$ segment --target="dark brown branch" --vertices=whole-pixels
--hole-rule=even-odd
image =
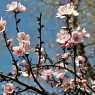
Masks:
[[[17,73],[15,77],[16,79],[18,77],[19,73],[18,71],[20,70],[18,70],[17,61],[13,55],[13,54],[7,43],[7,39],[8,41],[7,36],[4,30],[3,35],[5,42],[7,48],[11,56],[13,63],[13,65],[17,66],[16,67]]]
[[[19,25],[20,19],[17,18],[18,14],[17,12],[14,12],[14,16],[16,25],[16,29],[17,33],[20,32],[19,29]]]
[[[5,78],[13,81],[27,88],[28,89],[30,89],[42,95],[43,95],[43,91],[40,90],[32,86],[30,86],[18,80],[7,76],[2,74],[0,74],[0,76],[1,76]]]
[[[34,75],[33,71],[31,67],[31,63],[28,57],[28,55],[25,55],[27,63],[29,64],[29,66],[32,76],[34,80],[41,89],[44,93],[45,91],[45,90],[40,84]]]

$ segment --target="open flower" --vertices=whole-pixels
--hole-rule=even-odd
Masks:
[[[12,48],[13,52],[16,56],[23,56],[25,53],[25,49],[20,46],[16,46]]]
[[[1,33],[5,31],[6,21],[2,19],[4,18],[1,17],[0,22],[0,33]]]
[[[30,44],[30,36],[27,34],[23,32],[21,32],[17,34],[17,39],[19,42],[19,46],[16,46],[12,48],[13,52],[16,56],[22,56],[26,53],[31,49]]]
[[[31,42],[22,42],[24,43],[19,43],[19,46],[23,48],[26,52],[29,52],[31,50],[30,43]]]
[[[11,4],[7,4],[7,10],[5,11],[16,11],[17,7],[17,2],[16,1],[12,1]]]
[[[50,69],[46,70],[45,69],[42,73],[42,74],[41,78],[45,80],[49,80],[53,77],[52,76],[53,71]]]
[[[72,34],[72,38],[71,39],[72,43],[76,43],[77,44],[83,42],[83,37],[80,32],[76,31],[73,31]]]
[[[57,37],[56,41],[60,44],[64,44],[69,40],[71,36],[70,35],[66,29],[61,29],[59,33],[57,33]]]
[[[27,9],[24,5],[19,2],[18,4],[18,8],[17,8],[19,12],[25,12]]]
[[[25,12],[26,11],[26,7],[19,2],[15,1],[13,1],[9,4],[7,4],[7,10],[6,11],[19,12]]]
[[[61,6],[58,8],[58,12],[56,17],[64,18],[64,16],[68,15],[72,15],[77,16],[80,14],[74,9],[74,5],[72,3],[68,3],[68,4]]]
[[[25,42],[29,43],[30,41],[30,36],[24,32],[19,32],[17,35],[17,40],[22,43],[24,42],[25,44]]]
[[[87,60],[82,56],[77,56],[75,60],[76,64],[82,64]]]
[[[13,92],[15,88],[13,84],[11,83],[6,83],[4,86],[4,94],[2,95],[12,95]]]

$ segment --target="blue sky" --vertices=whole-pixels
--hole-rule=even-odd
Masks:
[[[21,32],[24,32],[29,33],[31,38],[31,45],[36,45],[34,44],[38,42],[37,36],[38,36],[37,28],[38,26],[37,27],[36,17],[38,17],[41,11],[43,15],[42,20],[42,21],[45,26],[45,28],[43,30],[42,39],[43,39],[45,43],[46,51],[48,51],[49,56],[53,58],[54,58],[57,51],[56,44],[56,34],[59,30],[62,22],[63,23],[64,22],[56,18],[57,6],[46,5],[45,3],[41,2],[41,0],[18,0],[27,7],[27,11],[24,13],[19,14],[18,17],[21,18],[21,23],[20,21],[19,28]],[[16,40],[16,35],[15,22],[14,18],[13,13],[4,11],[6,10],[6,5],[12,1],[14,0],[0,0],[0,16],[2,16],[7,22],[6,31],[8,35],[9,38],[13,38],[15,44]],[[9,53],[8,52],[7,47],[6,49],[4,41],[1,34],[0,37],[0,66],[1,64],[0,69],[0,71],[2,71],[6,72],[10,69],[11,65],[11,58]],[[35,58],[33,58],[34,60],[34,64],[35,62]]]
[[[56,53],[56,51],[57,51],[55,47],[56,41],[55,42],[56,38],[56,34],[58,31],[60,27],[61,23],[61,20],[59,24],[58,25],[59,20],[55,18],[56,14],[56,7],[51,7],[53,6],[46,5],[39,0],[18,0],[27,7],[27,11],[25,13],[19,14],[19,16],[17,17],[21,18],[21,21],[19,27],[21,32],[25,32],[30,34],[31,38],[31,45],[34,45],[37,41],[38,43],[37,36],[38,34],[37,29],[38,25],[37,27],[36,17],[39,16],[39,15],[41,11],[43,15],[42,19],[43,17],[42,21],[45,26],[45,28],[43,30],[43,40],[45,41],[46,49],[48,52],[49,56],[53,58]],[[14,0],[0,0],[0,16],[1,16],[7,21],[6,32],[7,33],[9,38],[13,38],[14,40],[14,44],[16,41],[16,35],[15,22],[13,14],[11,12],[7,12],[5,11],[6,9],[6,5],[12,1]],[[6,73],[10,71],[11,67],[11,58],[9,53],[6,47],[5,48],[4,38],[3,40],[2,35],[0,35],[0,73],[1,71],[5,73]],[[50,45],[53,44],[52,46],[54,47],[50,48]],[[34,59],[34,64],[35,62],[35,57]],[[1,86],[0,89],[1,91]]]

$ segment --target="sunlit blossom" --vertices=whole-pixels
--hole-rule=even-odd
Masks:
[[[56,41],[60,44],[65,44],[70,38],[71,37],[67,30],[63,29],[62,28],[58,34],[57,32],[57,37]]]
[[[17,40],[20,42],[24,42],[25,44],[25,42],[29,43],[30,42],[30,38],[29,34],[27,34],[24,32],[19,32],[17,35]]]
[[[23,43],[19,43],[19,46],[25,50],[25,52],[29,52],[31,49],[30,42],[21,42]]]
[[[53,71],[50,69],[46,70],[45,69],[42,73],[42,74],[41,78],[45,80],[50,80],[52,76]]]
[[[2,17],[1,16],[0,23],[0,33],[4,32],[5,31],[6,21],[5,19],[4,21]]]
[[[77,56],[75,60],[76,64],[82,64],[87,60],[82,56]]]
[[[9,4],[7,4],[7,11],[16,11],[17,7],[17,2],[15,1],[13,1]]]
[[[19,2],[18,4],[18,8],[17,8],[19,12],[25,12],[27,9],[24,5]]]
[[[6,11],[19,12],[25,12],[26,11],[26,7],[19,2],[15,1],[13,1],[9,4],[7,4],[7,10]]]
[[[4,94],[2,95],[12,95],[12,94],[15,89],[14,85],[11,83],[6,83],[4,86]]]
[[[16,56],[23,56],[25,53],[25,49],[19,46],[16,46],[12,48],[13,52]]]
[[[71,39],[72,43],[76,43],[77,44],[83,42],[83,37],[80,32],[76,31],[73,31],[72,34],[72,38]]]
[[[58,12],[56,17],[64,18],[64,16],[68,15],[72,15],[77,16],[80,14],[74,9],[74,5],[72,3],[68,3],[68,4],[61,6],[58,8]]]

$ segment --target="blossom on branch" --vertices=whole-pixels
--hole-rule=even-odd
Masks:
[[[11,83],[6,83],[4,86],[4,90],[3,95],[12,95],[12,93],[13,93],[15,88],[13,84]]]
[[[81,64],[85,63],[86,59],[82,56],[77,56],[75,60],[76,64]]]
[[[46,69],[48,70],[44,70],[42,73],[41,78],[44,80],[50,80],[52,77],[52,73],[53,73],[52,69]]]
[[[73,4],[72,3],[68,3],[68,4],[61,6],[58,8],[58,12],[56,17],[63,18],[67,15],[71,15],[78,16],[79,14],[75,9]]]
[[[12,48],[13,52],[16,56],[23,56],[25,53],[25,49],[23,47],[19,46],[16,46]]]
[[[6,21],[5,19],[4,21],[2,17],[1,16],[0,23],[0,33],[4,32],[5,31]]]
[[[71,37],[67,30],[65,29],[61,29],[59,33],[57,33],[57,37],[56,41],[60,44],[65,44]]]
[[[15,1],[13,1],[9,4],[7,4],[7,10],[6,11],[19,12],[25,12],[27,8],[19,2]]]
[[[17,40],[22,43],[25,42],[30,42],[30,38],[29,34],[27,34],[24,32],[19,32],[17,35]]]
[[[76,31],[73,31],[72,34],[72,38],[71,39],[72,43],[76,43],[77,44],[83,42],[83,37],[80,32]]]
[[[86,32],[85,28],[81,29],[79,27],[76,29],[72,29],[72,31],[70,31],[66,28],[61,29],[59,33],[57,33],[57,37],[56,41],[63,47],[68,48],[70,48],[77,44],[81,43],[85,40],[83,39],[86,38],[90,37],[90,34]],[[70,34],[70,32],[71,32],[71,33]]]

